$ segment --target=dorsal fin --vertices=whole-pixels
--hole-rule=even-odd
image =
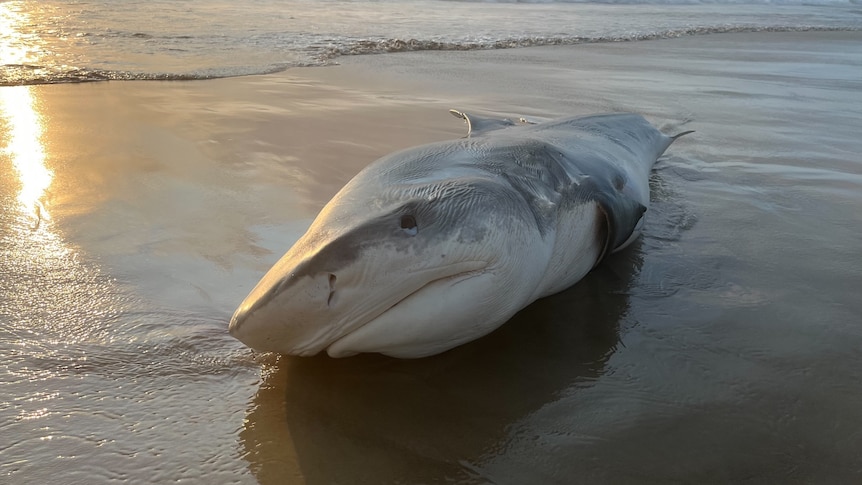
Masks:
[[[693,130],[688,130],[690,131],[685,131],[677,134],[670,137],[671,138],[674,140],[675,140],[681,137],[696,132]]]
[[[448,111],[454,116],[464,120],[468,126],[468,136],[480,135],[486,132],[505,128],[516,125],[516,123],[509,119],[499,119],[485,118],[472,115],[452,109]]]

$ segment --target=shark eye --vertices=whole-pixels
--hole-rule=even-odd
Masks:
[[[413,236],[417,234],[418,230],[417,224],[414,216],[410,215],[403,215],[400,219],[400,226],[408,235]]]

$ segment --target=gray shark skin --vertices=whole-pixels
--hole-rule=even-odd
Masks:
[[[418,358],[439,353],[488,334],[534,300],[556,293],[576,283],[607,255],[624,247],[636,238],[649,202],[648,176],[654,164],[676,137],[665,136],[637,114],[612,114],[567,118],[530,124],[472,116],[452,110],[470,126],[467,138],[410,148],[379,159],[357,174],[321,211],[306,233],[267,273],[237,309],[229,325],[229,333],[253,349],[295,355],[313,355],[325,350],[333,358],[365,352],[376,352],[400,358]]]

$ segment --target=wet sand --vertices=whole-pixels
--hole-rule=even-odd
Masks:
[[[7,483],[70,483],[196,481],[259,483],[599,483],[854,482],[862,476],[862,383],[860,376],[862,261],[862,169],[857,128],[862,121],[860,33],[723,34],[645,42],[471,52],[426,52],[340,58],[341,66],[289,70],[281,74],[192,82],[119,82],[6,88],[0,116],[0,244],[0,357],[5,363],[0,388],[1,478]],[[437,357],[408,362],[372,356],[340,360],[255,356],[225,334],[229,315],[266,269],[296,240],[322,205],[365,164],[395,149],[464,135],[465,125],[447,113],[448,108],[508,116],[554,116],[612,111],[638,111],[666,130],[693,129],[698,132],[674,145],[653,176],[653,200],[643,238],[568,291],[535,303],[494,335]],[[19,195],[36,186],[40,164],[53,174],[37,203]]]

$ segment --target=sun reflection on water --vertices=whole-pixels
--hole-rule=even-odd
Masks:
[[[45,54],[43,41],[33,27],[33,21],[28,10],[35,8],[34,4],[17,1],[2,1],[0,5],[0,72],[3,76],[0,80],[3,84],[16,84],[15,79],[39,66]]]
[[[20,27],[25,24],[27,20],[26,15],[18,10],[17,2],[0,3],[0,65],[19,64],[23,64],[32,61],[32,57],[28,51],[25,40],[26,35],[21,31]]]
[[[44,147],[42,143],[43,123],[37,108],[30,86],[0,87],[0,115],[7,123],[6,146],[2,149],[10,158],[19,176],[21,187],[18,200],[23,209],[33,214],[37,221],[48,219],[49,215],[42,201],[44,195],[51,183],[53,174],[45,165],[46,157]]]

